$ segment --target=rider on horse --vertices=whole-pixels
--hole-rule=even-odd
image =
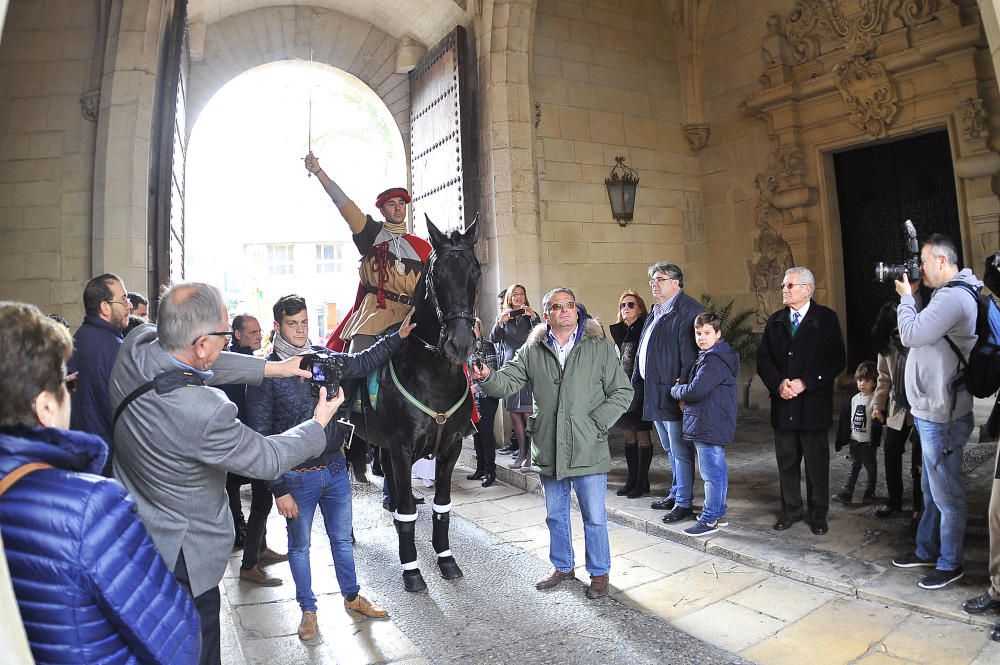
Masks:
[[[431,250],[430,244],[422,238],[406,232],[407,205],[411,200],[410,193],[403,187],[390,188],[378,195],[375,204],[385,219],[377,221],[363,212],[323,170],[314,154],[310,152],[304,159],[306,169],[315,175],[351,229],[354,242],[361,255],[359,288],[354,308],[333,333],[327,346],[341,352],[349,345],[349,352],[357,353],[369,347],[390,328],[399,324],[411,309],[413,293],[420,279]],[[352,461],[356,479],[365,481],[366,445],[352,446]]]

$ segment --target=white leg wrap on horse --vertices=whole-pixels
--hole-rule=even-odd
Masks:
[[[418,561],[413,561],[411,562],[403,563],[401,568],[405,571],[411,570],[415,570],[419,568]]]
[[[449,549],[444,551],[437,553],[438,557],[441,558],[448,557],[452,556],[452,551]]]
[[[431,504],[433,512],[438,513],[445,513],[449,512],[452,508],[452,504],[450,503],[443,506],[440,506],[434,503]]]
[[[418,516],[417,513],[409,514],[401,514],[397,512],[394,512],[393,515],[396,520],[402,522],[411,522],[416,521]]]

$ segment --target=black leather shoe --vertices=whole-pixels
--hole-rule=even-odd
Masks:
[[[491,486],[495,481],[495,474],[491,473],[485,473],[482,480],[481,486],[485,488]]]
[[[981,614],[991,610],[1000,610],[1000,601],[994,599],[987,593],[968,600],[963,603],[963,610],[970,614]]]
[[[776,523],[773,525],[774,530],[783,531],[789,529],[794,524],[801,521],[801,517],[794,517],[786,514],[780,516]]]
[[[425,497],[421,495],[413,494],[413,500],[416,505],[425,504]]]
[[[991,640],[995,641],[1000,642],[1000,624],[996,624],[993,628],[990,635]]]
[[[669,497],[665,497],[656,501],[651,504],[651,508],[657,510],[672,510],[675,504],[675,500]]]
[[[818,535],[822,535],[826,534],[829,530],[828,524],[825,518],[811,520],[811,530],[813,534]]]
[[[665,515],[662,519],[663,523],[671,524],[676,523],[690,519],[694,519],[694,513],[691,508],[679,506],[675,506],[670,512]]]
[[[485,476],[484,471],[480,470],[476,470],[473,474],[466,476],[467,480],[480,480]]]

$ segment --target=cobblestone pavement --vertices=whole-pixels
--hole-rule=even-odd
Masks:
[[[905,516],[883,521],[874,518],[870,504],[831,508],[831,534],[817,538],[802,524],[780,534],[770,528],[779,502],[769,427],[760,415],[741,416],[739,438],[730,450],[730,526],[711,538],[694,539],[680,532],[686,524],[667,527],[645,499],[630,501],[613,494],[625,477],[620,458],[610,476],[608,502],[611,517],[612,597],[595,602],[584,599],[582,582],[570,582],[547,594],[535,591],[530,583],[549,569],[543,504],[535,474],[501,470],[503,482],[486,489],[463,478],[467,470],[457,469],[453,494],[452,547],[467,576],[451,583],[438,576],[430,543],[429,510],[420,506],[418,549],[429,592],[415,595],[402,592],[394,531],[373,486],[355,486],[356,557],[362,589],[393,612],[390,621],[355,620],[342,609],[327,543],[317,519],[313,542],[314,584],[320,599],[319,620],[322,638],[317,645],[303,645],[295,634],[299,613],[287,564],[272,566],[271,572],[286,579],[284,586],[266,590],[237,581],[238,552],[224,584],[225,663],[519,663],[651,663],[693,657],[714,663],[903,665],[909,663],[977,665],[1000,662],[1000,644],[989,641],[989,629],[999,616],[971,617],[960,610],[961,601],[985,590],[987,548],[985,522],[994,447],[974,441],[967,449],[964,481],[969,496],[968,573],[962,581],[937,592],[917,589],[918,573],[892,568],[890,558],[913,547]],[[664,455],[654,461],[654,490],[662,491],[670,480]],[[275,549],[284,550],[284,521],[274,513],[269,524]],[[833,456],[831,485],[835,490],[846,472],[844,459]],[[577,562],[583,562],[582,525],[574,512]],[[696,480],[696,503],[700,501],[701,480]],[[462,462],[474,463],[467,449]],[[577,577],[588,579],[581,565]]]

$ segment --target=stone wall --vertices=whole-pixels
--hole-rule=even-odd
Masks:
[[[626,288],[634,288],[648,300],[646,267],[658,260],[674,261],[686,270],[688,290],[697,295],[707,288],[697,158],[690,152],[681,129],[681,99],[673,31],[660,1],[638,1],[614,5],[596,0],[539,0],[537,11],[533,58],[533,85],[537,127],[535,146],[540,224],[538,238],[541,291],[561,284],[573,288],[590,311],[609,323],[615,320],[618,295]],[[640,176],[634,220],[624,230],[613,220],[604,181],[619,154]],[[542,293],[529,292],[537,305]]]
[[[61,313],[79,322],[82,308],[79,304],[84,284],[91,274],[91,202],[95,124],[81,114],[80,96],[89,90],[98,18],[94,3],[71,0],[15,0],[9,7],[0,48],[0,298],[33,302],[48,312]]]

